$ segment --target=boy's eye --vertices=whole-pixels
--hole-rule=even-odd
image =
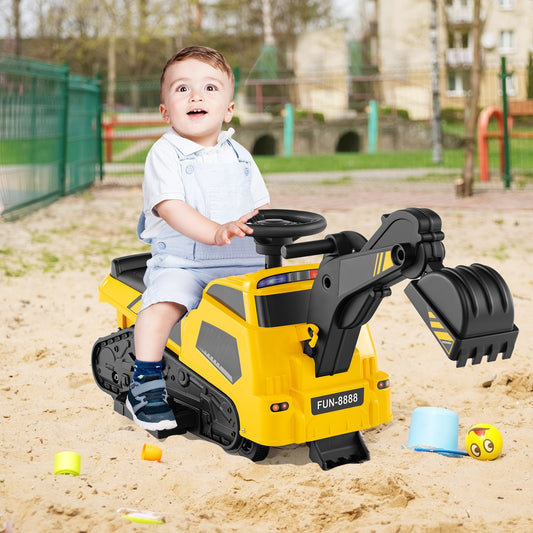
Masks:
[[[188,87],[186,86],[178,86],[177,88],[177,92],[186,92],[188,91]]]
[[[206,87],[206,91],[210,92],[211,91],[216,91],[216,86],[214,85],[207,85]]]

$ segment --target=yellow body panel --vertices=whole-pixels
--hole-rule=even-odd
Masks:
[[[310,290],[314,281],[310,279],[257,288],[259,280],[284,273],[304,272],[318,268],[318,265],[299,265],[288,267],[282,267],[216,280],[208,285],[198,308],[191,311],[181,324],[181,347],[170,339],[168,346],[182,362],[227,395],[235,404],[239,416],[240,434],[251,441],[267,446],[280,446],[311,441],[373,427],[392,419],[388,374],[378,370],[375,350],[368,325],[363,326],[348,372],[316,378],[314,360],[303,352],[304,341],[309,338],[309,324],[302,323],[265,327],[259,325],[255,296],[266,296]],[[241,376],[232,383],[213,361],[199,351],[196,345],[200,329],[205,321],[236,339],[239,355]],[[136,313],[140,307],[140,293],[109,276],[100,287],[100,298],[118,309],[118,328],[130,327],[135,321]],[[218,299],[206,293],[213,284],[235,289],[242,294],[246,318],[241,317]],[[313,414],[311,399],[335,395],[335,402],[353,401],[356,394],[363,395],[362,405]],[[288,410],[273,412],[270,406],[285,402],[289,405]],[[324,405],[334,400],[323,399]]]
[[[117,326],[122,329],[132,326],[135,322],[141,303],[140,293],[136,290],[115,279],[109,274],[99,287],[99,300],[110,304],[117,309]]]

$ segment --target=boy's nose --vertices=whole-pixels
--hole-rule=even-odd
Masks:
[[[201,91],[192,89],[194,90],[191,91],[190,98],[193,101],[198,101],[203,100],[203,95]]]

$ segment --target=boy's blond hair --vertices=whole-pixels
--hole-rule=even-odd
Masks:
[[[233,71],[232,69],[222,54],[216,50],[205,46],[191,46],[182,49],[168,60],[163,69],[160,82],[160,87],[162,90],[166,72],[170,65],[177,63],[186,59],[195,59],[211,66],[221,71],[227,75],[231,83],[232,88],[234,88],[235,81]]]

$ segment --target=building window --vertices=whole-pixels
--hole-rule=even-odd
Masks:
[[[512,73],[506,77],[506,92],[508,96],[516,96],[517,94],[517,81],[516,77],[514,73]],[[501,80],[498,84],[498,92],[501,96],[502,92],[501,85]]]
[[[457,30],[448,32],[448,48],[453,49],[460,49],[458,48],[465,49],[470,48],[470,33],[466,30],[461,31]]]
[[[471,3],[471,0],[446,0],[445,5],[448,7],[452,7],[456,6],[464,8],[470,7]],[[502,0],[500,0],[501,3]]]
[[[514,8],[514,0],[499,0],[499,7],[502,9],[506,10],[510,10]]]
[[[501,52],[505,52],[514,51],[515,47],[514,38],[514,31],[510,30],[504,30],[500,32],[500,45],[499,47]]]
[[[447,78],[447,92],[448,96],[464,96],[470,89],[470,76],[469,72],[460,70],[449,70]]]

